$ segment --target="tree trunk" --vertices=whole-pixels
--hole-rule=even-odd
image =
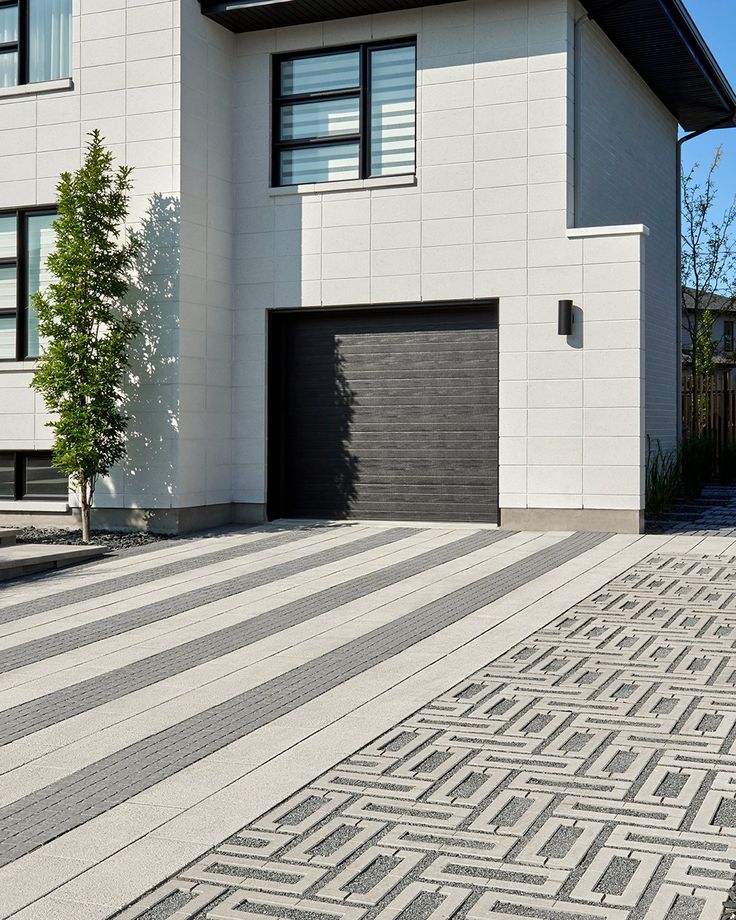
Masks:
[[[699,350],[700,346],[699,335],[699,316],[698,312],[699,308],[698,295],[696,294],[694,301],[694,305],[693,322],[691,334],[692,346],[692,361],[691,368],[693,387],[693,396],[691,418],[691,424],[690,437],[697,437],[699,433],[698,427],[699,409]]]
[[[80,502],[81,512],[82,534],[82,542],[87,545],[90,541],[90,496],[87,477],[80,477]]]

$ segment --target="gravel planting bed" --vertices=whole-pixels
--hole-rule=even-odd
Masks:
[[[106,546],[118,550],[132,549],[172,539],[172,536],[156,534],[145,532],[129,532],[92,531],[90,540],[93,544]],[[17,543],[28,544],[36,543],[66,545],[82,545],[81,530],[71,530],[60,528],[47,528],[27,527],[20,530],[17,535]]]

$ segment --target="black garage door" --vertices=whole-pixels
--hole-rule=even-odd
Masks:
[[[269,517],[366,518],[497,522],[498,516],[498,378],[497,305],[487,303],[436,307],[272,312],[270,321],[269,426]]]

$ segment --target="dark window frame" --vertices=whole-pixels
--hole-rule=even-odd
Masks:
[[[416,60],[417,38],[413,37],[385,40],[338,46],[310,51],[279,54],[272,57],[271,90],[271,187],[290,187],[281,181],[281,152],[290,149],[303,149],[313,146],[331,146],[357,143],[359,148],[359,174],[356,179],[327,181],[357,181],[372,178],[371,169],[371,63],[373,51],[412,47],[415,51],[414,93],[417,99],[417,69]],[[358,99],[359,117],[359,133],[281,140],[281,111],[283,106],[342,98],[347,99]],[[281,67],[284,62],[322,57],[351,52],[359,52],[359,83],[358,87],[317,92],[281,95]],[[391,177],[416,175],[417,146],[416,113],[415,114],[414,150],[414,168],[404,173],[392,173]]]
[[[0,54],[16,52],[18,56],[17,73],[17,81],[14,85],[20,86],[29,85],[29,5],[28,0],[0,0],[0,9],[9,8],[17,8],[18,14],[18,36],[17,41],[0,43]]]
[[[29,216],[50,216],[58,213],[55,205],[45,205],[32,207],[0,210],[0,218],[15,216],[16,244],[16,257],[0,258],[0,267],[14,267],[16,272],[16,302],[15,309],[0,309],[0,316],[16,316],[16,349],[14,357],[0,358],[0,362],[34,360],[40,356],[28,354],[27,317],[29,304],[28,291],[28,234],[27,229]]]
[[[14,497],[0,495],[0,501],[52,501],[61,503],[67,501],[69,497],[61,497],[57,495],[39,495],[29,496],[25,495],[27,488],[27,460],[31,457],[38,457],[51,458],[52,452],[48,451],[19,450],[15,451],[0,451],[0,456],[12,456],[13,469]]]

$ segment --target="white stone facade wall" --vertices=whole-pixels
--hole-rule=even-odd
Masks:
[[[0,95],[0,208],[53,203],[60,171],[79,167],[87,132],[99,127],[117,159],[135,167],[130,223],[143,233],[145,269],[130,297],[140,303],[145,333],[134,349],[129,457],[97,486],[96,503],[99,508],[178,508],[231,502],[231,487],[232,213],[231,175],[232,171],[231,73],[235,36],[203,17],[197,0],[74,0],[72,87],[60,91],[36,95],[33,85]],[[0,449],[49,449],[52,441],[42,401],[29,388],[33,363],[0,362]]]
[[[149,260],[141,285],[149,334],[137,358],[130,460],[97,490],[102,507],[176,508],[241,503],[262,509],[266,495],[266,315],[267,308],[500,298],[500,507],[638,510],[643,506],[645,403],[657,391],[645,377],[644,324],[669,324],[663,296],[666,208],[636,207],[636,182],[623,215],[606,208],[585,185],[603,167],[608,177],[637,166],[630,157],[581,170],[575,134],[575,0],[478,0],[236,36],[201,16],[197,0],[104,0],[75,0],[73,89],[44,96],[0,97],[0,208],[50,203],[58,171],[79,165],[85,132],[99,126],[119,159],[136,166],[133,218],[145,233]],[[418,157],[416,182],[400,178],[301,191],[270,189],[271,54],[414,35],[418,44]],[[0,449],[42,449],[50,444],[42,408],[28,388],[31,367],[0,365]],[[621,73],[619,114],[644,97],[630,131],[638,131],[654,97],[609,45],[607,66]],[[649,157],[674,157],[672,126],[659,109]],[[557,300],[573,298],[578,322],[570,341],[557,336]],[[575,230],[576,172],[578,180],[579,221],[591,230]],[[615,131],[628,128],[621,113]]]
[[[121,0],[73,0],[73,85],[71,89],[36,95],[31,84],[23,95],[0,95],[0,209],[53,203],[59,173],[79,167],[87,132],[99,127],[118,160],[136,166],[132,215],[135,221],[145,214],[153,193],[179,199],[179,79],[178,74],[179,0],[142,0],[132,3]],[[162,402],[176,407],[178,283],[173,280],[173,295],[165,299],[165,332],[159,346],[160,365],[135,394],[138,436],[131,443],[131,462],[127,471],[119,470],[109,482],[99,483],[97,503],[116,506],[148,503],[153,488],[145,467],[154,444],[172,468],[177,464],[176,436],[167,424]],[[43,405],[30,389],[32,362],[0,362],[0,450],[50,448],[51,440]],[[174,245],[166,262],[176,261]]]
[[[232,392],[231,358],[233,346],[232,277],[233,237],[232,177],[233,167],[232,107],[235,35],[202,16],[198,0],[182,0],[181,95],[181,170],[182,230],[180,316],[180,374],[179,463],[176,506],[230,505],[232,490],[231,398]]]
[[[678,369],[680,359],[677,339],[680,307],[677,258],[677,121],[596,25],[582,19],[577,32],[577,127],[576,218],[581,226],[645,223],[650,232],[647,242],[645,331],[646,345],[646,433],[669,449],[676,442],[679,428]]]
[[[574,6],[565,0],[472,0],[462,3],[238,36],[236,68],[236,311],[234,417],[234,500],[262,504],[265,493],[265,312],[267,308],[500,297],[500,503],[502,508],[640,509],[643,504],[643,426],[642,343],[644,230],[619,228],[605,235],[568,234],[574,210]],[[418,35],[418,160],[416,184],[294,192],[269,191],[270,58],[273,53],[412,35]],[[569,341],[557,336],[557,300],[572,297],[579,309],[575,336]]]
[[[145,271],[131,297],[137,300],[145,332],[135,349],[127,461],[98,483],[95,502],[101,508],[168,507],[176,502],[179,460],[180,372],[180,230],[177,220],[161,221],[162,209],[175,213],[180,209],[180,63],[181,21],[179,0],[146,0],[132,4],[123,0],[105,0],[103,12],[97,0],[79,0],[82,15],[72,34],[83,67],[74,73],[74,94],[82,108],[81,143],[90,128],[99,127],[118,160],[134,167],[130,224],[143,232]],[[93,60],[97,68],[89,73],[83,62]],[[73,167],[81,161],[77,150]],[[101,79],[105,92],[99,93]]]

